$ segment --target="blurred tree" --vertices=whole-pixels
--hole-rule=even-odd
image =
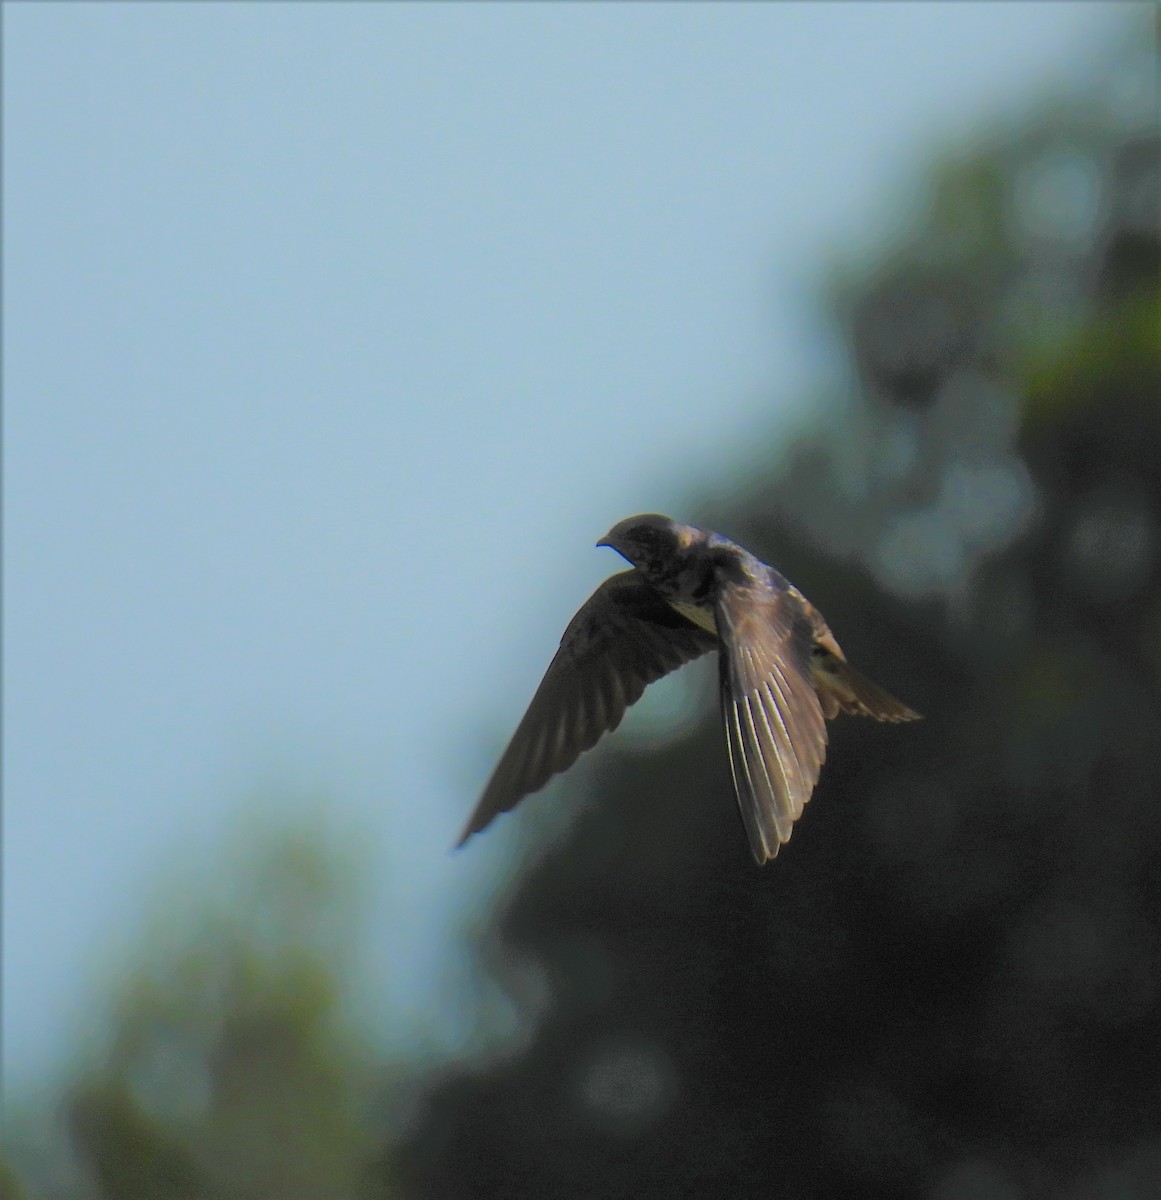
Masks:
[[[343,1014],[357,925],[350,863],[313,833],[270,837],[242,863],[227,895],[213,903],[202,872],[192,914],[187,907],[164,918],[115,1004],[112,1034],[98,1062],[70,1087],[62,1109],[74,1162],[35,1163],[28,1176],[52,1180],[35,1194],[102,1200],[350,1200],[366,1193],[374,1140],[369,1113],[386,1069],[352,1031]],[[375,1196],[395,1194],[381,1161],[374,1170]]]
[[[821,607],[852,659],[928,718],[899,731],[840,719],[817,795],[776,863],[754,869],[732,801],[717,712],[661,748],[604,744],[586,797],[569,781],[576,825],[526,867],[480,949],[486,968],[520,1000],[527,978],[540,980],[520,1044],[434,1081],[402,1155],[406,1183],[421,1197],[930,1197],[941,1200],[1161,1197],[1161,244],[1156,37],[1133,43],[1089,102],[1054,107],[989,143],[973,143],[937,169],[911,241],[834,283],[834,300],[859,386],[774,478],[689,517],[730,534],[776,564]]]
[[[24,1193],[11,1167],[0,1157],[0,1200],[24,1200]]]

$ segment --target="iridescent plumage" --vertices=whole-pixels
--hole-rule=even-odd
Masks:
[[[755,859],[760,865],[775,856],[812,793],[824,761],[827,741],[825,721],[842,711],[894,722],[918,719],[915,713],[851,668],[820,613],[778,572],[727,538],[652,513],[620,521],[598,545],[615,548],[633,567],[604,582],[570,622],[550,666],[464,830],[459,845],[570,765],[606,732],[614,729],[648,684],[711,650],[719,650],[721,704],[736,798]]]

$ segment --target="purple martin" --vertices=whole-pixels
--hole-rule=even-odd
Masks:
[[[889,722],[911,721],[920,716],[850,667],[821,613],[779,572],[727,538],[653,513],[619,521],[597,545],[616,549],[633,567],[606,580],[574,616],[540,685],[461,835],[458,845],[562,771],[618,724],[649,683],[712,650],[718,650],[721,707],[735,794],[754,857],[760,866],[776,856],[812,793],[824,762],[827,740],[825,721],[845,711]]]

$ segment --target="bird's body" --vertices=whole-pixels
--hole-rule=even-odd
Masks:
[[[918,715],[852,669],[819,612],[779,572],[723,536],[650,514],[620,521],[599,544],[617,549],[634,567],[604,582],[570,622],[554,659],[460,838],[460,844],[570,765],[604,733],[615,728],[649,683],[711,650],[719,650],[722,712],[736,797],[755,859],[760,865],[775,856],[812,793],[826,753],[825,721],[843,711],[894,722],[917,719]]]

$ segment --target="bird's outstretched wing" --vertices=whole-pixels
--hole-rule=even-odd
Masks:
[[[539,789],[554,775],[568,769],[583,750],[591,748],[604,733],[617,728],[627,707],[637,701],[648,684],[718,646],[718,639],[678,613],[633,569],[613,576],[600,586],[574,617],[526,713],[499,762],[457,845],[487,826],[497,814],[511,809],[526,795]]]
[[[802,603],[788,587],[754,582],[723,584],[717,598],[716,617],[721,646],[720,686],[723,717],[736,796],[755,859],[761,865],[777,854],[811,795],[824,762],[827,740],[823,712],[811,678],[812,626]]]

